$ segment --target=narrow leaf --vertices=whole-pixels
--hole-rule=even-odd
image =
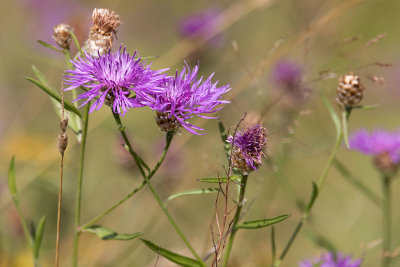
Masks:
[[[271,248],[272,252],[271,250],[272,258],[272,263],[274,263],[276,258],[276,248],[275,233],[275,229],[273,225],[271,228]]]
[[[55,51],[63,53],[62,52],[64,51],[48,43],[41,40],[37,40],[38,43],[42,45]]]
[[[282,221],[289,217],[291,215],[281,215],[273,218],[257,220],[244,222],[236,226],[237,229],[241,229],[239,228],[246,229],[256,229],[270,226]]]
[[[40,220],[38,224],[37,228],[35,232],[34,249],[34,255],[37,259],[39,257],[39,253],[41,244],[43,237],[45,224],[46,218],[44,215]]]
[[[8,172],[8,184],[9,190],[13,198],[16,198],[17,196],[16,178],[15,163],[15,156],[13,156],[11,160]]]
[[[347,120],[348,116],[347,115],[347,111],[343,111],[342,114],[342,125],[343,135],[344,141],[346,148],[349,148],[348,133],[348,125]]]
[[[198,181],[208,183],[226,183],[227,181],[227,177],[219,177],[215,178],[201,178],[196,181]],[[239,181],[241,177],[239,176],[241,175],[232,175],[230,178],[231,181]]]
[[[41,89],[51,97],[61,103],[61,97],[51,89],[42,83],[36,80],[29,77],[26,77],[27,80],[31,82],[37,86]],[[64,104],[65,108],[66,109],[74,113],[80,117],[81,117],[81,115],[78,109],[72,104],[67,101],[64,100]]]
[[[312,207],[314,203],[316,198],[317,198],[319,192],[318,191],[318,187],[316,183],[314,182],[312,182],[313,191],[312,192],[311,198],[306,208],[306,212],[309,212]]]
[[[69,32],[75,45],[77,49],[79,54],[82,54],[82,51],[78,40],[77,39],[76,35],[73,33],[74,32],[70,30]]]
[[[329,102],[329,100],[325,97],[327,96],[322,95],[322,98],[323,102],[328,110],[329,114],[330,114],[331,118],[333,121],[336,128],[337,137],[338,136],[339,136],[341,132],[341,123],[339,117]]]
[[[84,229],[84,231],[89,232],[95,234],[100,238],[103,240],[120,240],[124,241],[131,240],[142,235],[143,234],[139,232],[131,234],[120,234],[111,230],[106,228],[99,225],[95,225],[91,226],[88,226],[90,227]]]
[[[195,189],[179,192],[168,197],[169,198],[165,201],[167,202],[173,199],[184,196],[190,195],[194,195],[205,194],[214,193],[219,191],[219,188],[202,188],[200,189]]]
[[[202,265],[199,262],[194,259],[184,256],[175,253],[168,250],[164,249],[148,240],[142,239],[140,240],[148,247],[158,254],[177,264],[181,266],[190,267],[198,267]]]
[[[358,106],[354,106],[351,108],[358,109],[366,109],[364,110],[374,109],[380,107],[380,105],[360,105]]]

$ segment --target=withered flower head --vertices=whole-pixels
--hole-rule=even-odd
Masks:
[[[108,9],[99,8],[95,8],[93,11],[92,18],[94,27],[96,27],[99,32],[104,35],[109,35],[116,30],[119,26],[121,22],[118,14]]]
[[[70,26],[66,24],[59,24],[55,26],[54,25],[52,38],[54,39],[58,46],[59,46],[64,49],[69,48],[71,41]]]
[[[362,100],[364,88],[360,82],[360,80],[359,76],[355,75],[351,72],[350,74],[342,76],[339,78],[339,82],[336,92],[337,90],[337,99],[336,97],[337,102],[346,107],[350,107],[356,105]]]

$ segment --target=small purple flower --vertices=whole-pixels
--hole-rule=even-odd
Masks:
[[[181,20],[179,27],[179,31],[181,35],[185,37],[200,38],[207,38],[208,34],[216,31],[217,28],[221,22],[220,13],[221,15],[221,10],[217,8],[210,8],[204,11],[187,17]],[[221,35],[218,35],[207,42],[213,46],[218,46],[222,41]]]
[[[129,108],[142,106],[134,99],[139,97],[144,100],[149,99],[149,94],[155,94],[163,91],[159,84],[167,78],[163,73],[166,69],[156,71],[150,70],[151,64],[146,66],[145,61],[141,61],[140,57],[135,58],[137,54],[136,50],[132,57],[121,46],[118,52],[105,54],[98,57],[91,57],[86,51],[84,57],[79,57],[75,60],[71,61],[75,69],[66,71],[71,75],[66,75],[66,84],[71,85],[64,90],[70,90],[82,86],[89,89],[87,92],[81,94],[74,101],[86,99],[81,106],[82,106],[97,97],[90,109],[90,112],[101,107],[105,101],[112,107],[114,112],[123,116]]]
[[[370,134],[367,130],[363,129],[352,134],[349,140],[349,145],[350,149],[359,151],[364,154],[372,156],[376,168],[380,171],[387,174],[396,172],[400,164],[400,131],[394,132],[390,132],[380,129],[373,130]]]
[[[280,60],[274,67],[272,71],[272,77],[273,81],[277,86],[282,87],[286,90],[291,91],[295,91],[293,90],[299,89],[300,86],[302,81],[302,74],[303,72],[301,68],[296,64],[291,61],[285,60]]]
[[[321,267],[357,267],[361,266],[362,261],[359,259],[353,261],[351,256],[346,256],[339,252],[339,253],[336,254],[336,259],[332,253],[328,253],[324,254],[319,258],[317,258],[313,260],[306,260],[302,262],[299,263],[299,267],[312,267],[316,266]]]
[[[235,167],[239,169],[243,172],[247,172],[251,170],[251,169],[256,170],[261,163],[262,157],[266,157],[263,151],[266,144],[267,138],[266,139],[267,130],[260,125],[256,125],[244,131],[238,131],[235,136],[228,136],[227,142],[233,145],[232,160]]]
[[[175,77],[171,79],[165,79],[163,84],[164,90],[159,93],[153,95],[153,99],[146,99],[138,98],[138,102],[143,105],[146,105],[157,112],[158,118],[157,122],[162,130],[167,132],[172,131],[176,131],[177,127],[181,126],[193,134],[199,134],[195,130],[205,130],[186,122],[195,115],[202,118],[211,119],[216,117],[207,117],[200,114],[213,113],[223,108],[216,106],[230,102],[221,100],[222,95],[232,89],[227,85],[221,87],[217,87],[218,81],[212,84],[211,79],[214,74],[211,74],[207,79],[203,81],[203,77],[197,80],[198,65],[194,67],[192,72],[187,64],[179,74],[177,70]],[[162,125],[160,125],[165,123],[173,124],[172,128]]]

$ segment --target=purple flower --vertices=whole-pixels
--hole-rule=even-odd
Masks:
[[[66,75],[66,84],[71,85],[64,90],[70,90],[82,86],[90,90],[81,94],[73,101],[86,99],[81,106],[96,98],[90,109],[90,112],[101,107],[105,101],[112,107],[114,112],[124,115],[129,108],[142,106],[134,99],[139,97],[144,100],[149,99],[149,94],[161,93],[164,89],[160,87],[160,83],[167,79],[166,74],[161,74],[168,69],[155,71],[151,70],[149,65],[145,66],[145,61],[141,61],[140,56],[135,59],[137,52],[130,56],[121,46],[118,52],[105,54],[98,57],[92,57],[86,52],[83,58],[79,57],[75,60],[71,61],[75,69],[66,71],[71,75]]]
[[[200,38],[207,38],[209,34],[215,32],[221,22],[220,13],[221,15],[221,10],[217,8],[210,8],[200,13],[194,14],[181,20],[179,27],[179,31],[181,35],[185,37]],[[221,42],[221,35],[218,35],[207,42],[211,45],[218,46]]]
[[[256,170],[259,165],[261,165],[261,160],[265,155],[263,151],[266,144],[267,137],[266,139],[267,130],[260,125],[256,125],[244,131],[238,131],[235,136],[228,136],[227,142],[233,145],[232,161],[234,166],[242,171],[242,172],[246,172],[252,169]]]
[[[352,261],[352,256],[346,256],[339,252],[339,253],[336,254],[336,259],[332,253],[328,253],[324,254],[319,258],[317,258],[313,260],[306,260],[302,262],[299,263],[299,267],[312,267],[316,266],[321,267],[359,267],[361,264],[361,259],[359,259]]]
[[[182,126],[192,134],[198,134],[195,130],[205,130],[186,122],[195,115],[202,118],[211,119],[216,117],[206,117],[200,114],[206,114],[215,112],[223,108],[216,106],[230,102],[221,100],[222,95],[230,90],[229,85],[217,87],[218,81],[212,84],[211,79],[214,74],[211,74],[207,79],[203,81],[203,77],[197,80],[198,65],[194,67],[192,72],[187,64],[179,74],[177,70],[175,77],[171,79],[165,79],[163,84],[164,90],[159,93],[153,95],[152,100],[139,98],[137,99],[140,104],[145,105],[156,111],[159,117],[161,116],[160,121],[170,122],[176,125]],[[173,131],[174,129],[170,130],[166,127],[161,127],[160,123],[158,123],[163,131]]]
[[[350,149],[359,151],[362,153],[376,157],[385,154],[389,155],[391,160],[393,164],[400,164],[400,131],[394,132],[390,132],[380,129],[373,130],[370,134],[367,130],[363,129],[352,134],[349,140],[349,145]]]
[[[272,78],[274,83],[278,86],[282,87],[286,90],[291,91],[298,89],[300,87],[302,80],[302,69],[296,64],[290,61],[286,60],[280,60],[274,67],[272,71]]]

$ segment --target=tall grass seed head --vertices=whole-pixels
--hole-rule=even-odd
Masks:
[[[229,85],[218,87],[218,82],[211,82],[213,74],[203,81],[203,77],[197,78],[199,68],[197,64],[191,71],[187,64],[180,73],[177,71],[175,76],[170,79],[164,79],[162,86],[164,89],[160,93],[154,94],[150,101],[138,99],[140,103],[148,106],[157,112],[157,116],[156,121],[162,131],[167,132],[172,132],[176,133],[180,126],[192,133],[198,135],[198,131],[205,130],[190,123],[187,121],[195,116],[207,119],[212,119],[217,117],[209,117],[202,115],[213,113],[221,109],[219,105],[228,103],[230,102],[221,99],[223,95],[231,89]]]
[[[53,27],[53,33],[52,37],[59,47],[63,48],[64,49],[68,49],[70,45],[71,41],[70,26],[67,24],[59,24]]]
[[[361,266],[362,261],[359,259],[354,260],[353,261],[352,256],[346,256],[339,252],[335,255],[333,253],[329,252],[324,254],[320,257],[312,260],[306,260],[299,263],[299,267],[312,267],[316,266],[321,267],[357,267]]]
[[[162,73],[168,69],[157,70],[159,71],[150,70],[151,64],[148,65],[138,57],[136,51],[131,57],[121,45],[119,51],[113,53],[110,51],[104,55],[99,55],[98,58],[90,56],[85,50],[84,56],[71,61],[75,69],[66,71],[68,73],[64,77],[69,87],[64,90],[70,90],[82,86],[89,90],[81,94],[73,101],[84,100],[81,106],[88,104],[88,102],[94,100],[89,112],[97,110],[105,103],[111,106],[114,112],[123,116],[127,112],[129,108],[144,106],[136,101],[136,98],[140,98],[145,102],[152,98],[149,96],[165,91],[160,85],[165,79],[166,75]]]
[[[336,101],[340,104],[346,107],[350,107],[359,104],[363,97],[363,94],[364,88],[360,81],[360,77],[351,73],[340,77],[339,80],[338,86],[336,92],[337,92],[337,96]]]
[[[395,132],[391,132],[380,129],[376,129],[370,133],[367,130],[363,129],[352,134],[349,139],[349,145],[350,149],[358,151],[362,153],[373,157],[373,161],[376,168],[380,171],[384,173],[392,173],[396,172],[400,164],[400,131]]]
[[[264,151],[267,141],[267,129],[260,125],[256,125],[251,127],[250,127],[243,131],[239,131],[233,136],[228,136],[227,142],[233,146],[232,151],[231,157],[233,166],[238,169],[243,173],[248,173],[253,170],[257,170],[260,165],[261,167],[262,159],[265,155]]]

